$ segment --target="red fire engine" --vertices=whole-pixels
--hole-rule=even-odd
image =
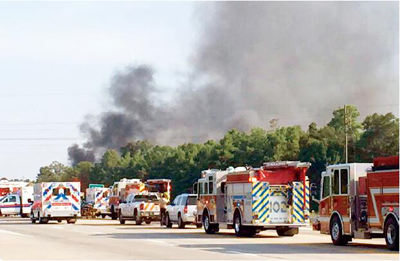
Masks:
[[[157,192],[161,195],[165,195],[164,196],[167,200],[167,202],[170,202],[171,192],[171,180],[169,179],[148,179],[146,182],[146,189],[150,192]]]
[[[261,167],[256,169],[240,167],[235,169],[231,167],[224,171],[218,170],[208,170],[202,172],[202,178],[198,180],[197,188],[198,196],[196,222],[203,225],[206,233],[216,233],[221,228],[233,228],[237,236],[252,236],[263,230],[270,229],[276,229],[279,236],[292,236],[298,233],[298,227],[307,225],[309,211],[309,186],[306,172],[311,163],[293,162],[270,162]]]
[[[399,241],[398,237],[399,229],[399,156],[394,157],[376,158],[373,164],[359,163],[341,164],[328,166],[326,172],[322,173],[321,183],[319,216],[313,225],[314,229],[326,234],[330,234],[333,244],[338,245],[345,245],[354,238],[360,238],[364,239],[381,237],[385,237],[388,248],[392,250],[399,250]]]

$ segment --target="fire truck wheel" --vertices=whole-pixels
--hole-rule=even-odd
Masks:
[[[185,228],[185,224],[182,219],[180,214],[179,213],[178,220],[178,227],[182,229]]]
[[[240,237],[245,235],[245,231],[243,230],[245,230],[241,223],[241,221],[240,214],[236,213],[235,212],[234,223],[234,228],[236,236],[240,236]]]
[[[75,224],[76,223],[76,219],[67,219],[67,223],[70,224]]]
[[[286,228],[282,229],[277,229],[277,234],[280,236],[287,236],[291,237],[295,235],[296,234],[298,234],[298,228]]]
[[[342,226],[340,220],[338,216],[335,216],[332,220],[330,224],[330,232],[332,241],[334,245],[338,245],[342,246],[347,245],[348,241],[348,238],[342,234]]]
[[[146,224],[149,225],[151,224],[151,220],[149,220],[145,221]]]
[[[399,227],[397,222],[393,217],[389,217],[385,224],[384,231],[385,238],[388,249],[393,251],[398,250],[399,250],[399,237],[398,239],[399,231]]]
[[[203,216],[203,223],[204,229],[207,234],[215,234],[217,232],[212,225],[211,223],[210,225],[210,221],[208,213],[206,212]]]
[[[171,228],[172,227],[172,223],[169,216],[169,213],[166,213],[166,226],[167,228]]]

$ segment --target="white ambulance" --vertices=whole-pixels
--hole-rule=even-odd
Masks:
[[[104,218],[108,215],[112,215],[111,214],[108,210],[109,208],[109,204],[110,188],[98,187],[90,187],[86,189],[86,202],[92,204],[96,212],[96,216],[102,216],[102,218]]]
[[[56,220],[59,222],[66,219],[68,223],[75,223],[77,218],[80,216],[81,203],[80,192],[80,182],[44,182],[42,183],[35,184],[34,189],[34,202],[31,213],[31,219],[32,223],[38,222],[41,223],[48,223],[49,220]]]
[[[33,186],[29,186],[18,189],[19,190],[12,194],[7,195],[1,198],[0,199],[0,215],[8,216],[9,215],[20,215],[23,217],[28,217],[31,212],[31,207],[33,203]]]

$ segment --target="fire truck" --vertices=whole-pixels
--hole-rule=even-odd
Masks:
[[[226,170],[207,170],[202,172],[202,177],[198,180],[197,187],[198,198],[197,203],[196,223],[203,226],[206,233],[210,234],[218,232],[220,228],[234,228],[236,236],[252,236],[261,231],[269,229],[276,230],[279,236],[293,236],[298,233],[298,227],[307,225],[309,215],[309,183],[306,172],[311,164],[295,161],[286,161],[284,162],[272,162],[266,163],[260,168],[231,167]]]
[[[373,163],[360,163],[340,164],[328,166],[326,171],[322,173],[319,205],[319,216],[314,222],[313,226],[314,230],[319,230],[323,234],[330,234],[333,244],[338,245],[345,245],[354,238],[367,239],[385,237],[387,246],[391,250],[399,250],[399,244],[399,156],[392,157],[376,158]]]
[[[167,200],[167,202],[170,202],[171,194],[171,180],[169,179],[148,179],[146,182],[146,189],[150,192],[158,192],[160,197],[163,195]]]
[[[111,193],[109,199],[108,211],[111,213],[111,218],[114,220],[118,219],[119,207],[120,202],[125,201],[128,195],[131,194],[137,194],[145,191],[145,184],[139,179],[129,179],[123,178],[118,182],[114,182],[113,186],[111,188]]]

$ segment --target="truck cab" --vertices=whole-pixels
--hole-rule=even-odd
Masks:
[[[326,170],[321,176],[321,185],[319,205],[319,216],[313,225],[314,229],[331,236],[333,244],[338,245],[345,245],[354,238],[367,239],[385,237],[387,245],[390,250],[398,250],[399,210],[399,156],[375,158],[373,163],[359,163],[339,164],[328,166]]]
[[[335,244],[343,244],[351,239],[355,227],[360,227],[362,224],[362,212],[358,206],[364,202],[366,198],[360,190],[360,178],[365,177],[367,169],[371,168],[372,163],[349,163],[347,164],[339,164],[328,166],[325,172],[321,174],[320,204],[319,209],[319,228],[322,233],[331,235],[332,239]]]

